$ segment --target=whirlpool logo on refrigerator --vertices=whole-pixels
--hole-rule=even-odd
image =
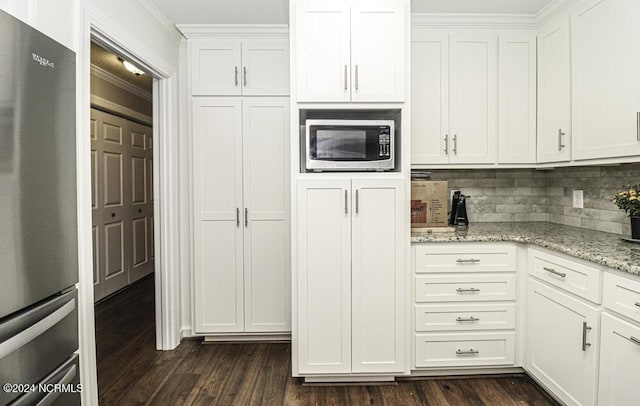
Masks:
[[[55,63],[35,53],[32,53],[32,57],[34,61],[38,62],[41,66],[46,67],[48,67],[52,69],[55,69]]]

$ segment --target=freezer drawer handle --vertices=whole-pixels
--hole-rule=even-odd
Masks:
[[[566,273],[563,273],[559,272],[552,268],[543,267],[543,271],[544,270],[550,273],[562,277],[560,278],[564,278],[566,277]]]
[[[470,263],[479,263],[480,261],[480,259],[477,259],[471,258],[469,259],[458,259],[455,261],[459,264]]]
[[[47,331],[75,310],[75,298],[74,298],[63,305],[52,312],[47,312],[36,322],[28,327],[23,329],[19,333],[0,343],[0,360],[9,354],[22,347]],[[0,325],[0,333],[2,333],[2,328]]]
[[[15,406],[24,406],[37,404],[38,406],[43,405],[52,405],[63,392],[64,391],[53,391],[46,394],[36,390],[37,391],[27,393],[16,400],[12,405]],[[71,383],[77,375],[77,367],[75,363],[69,366],[64,366],[43,379],[38,385],[45,385],[53,387],[56,385],[66,385]]]
[[[476,293],[480,292],[480,289],[474,288],[462,289],[464,288],[457,288],[456,290],[458,294],[463,293]]]
[[[469,350],[465,351],[458,349],[456,351],[456,355],[474,355],[479,354],[479,351],[471,348]]]
[[[463,318],[458,316],[456,319],[457,322],[476,322],[480,320],[479,318],[476,318],[472,316],[467,318]]]
[[[640,345],[640,339],[639,339],[635,337],[631,336],[630,339],[632,342],[638,345]]]

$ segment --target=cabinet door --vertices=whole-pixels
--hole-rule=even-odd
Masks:
[[[637,370],[640,363],[640,327],[623,321],[604,312],[602,318],[602,343],[600,357],[600,368],[598,406],[634,405],[638,403],[638,395],[637,391],[640,386],[640,375]]]
[[[219,40],[205,40],[198,39],[189,41],[190,67],[192,82],[192,95],[241,95],[240,77],[241,45],[239,41]]]
[[[242,111],[240,98],[202,98],[193,101],[193,183],[194,197],[193,201],[194,235],[194,290],[195,312],[194,327],[196,333],[243,332],[243,285],[242,246],[243,230],[241,226],[242,184]]]
[[[583,302],[548,286],[529,278],[528,283],[528,335],[526,367],[528,371],[553,393],[568,405],[594,405],[596,400],[597,367],[599,344],[599,311]]]
[[[352,101],[399,102],[404,101],[405,33],[405,2],[396,0],[354,0],[351,12],[351,75],[352,79],[351,94]]]
[[[288,40],[284,39],[275,39],[271,40],[251,40],[243,41],[242,46],[242,94],[246,96],[258,96],[263,95],[268,96],[285,95],[289,95],[289,55]]]
[[[298,369],[301,374],[318,373],[351,373],[351,220],[350,181],[342,179],[324,179],[298,181],[298,271]]]
[[[421,165],[447,163],[449,151],[448,145],[449,127],[449,47],[447,34],[418,31],[412,36],[411,51],[411,87],[412,109],[413,113],[411,119],[412,150],[411,165]]]
[[[244,244],[245,331],[250,332],[290,331],[290,276],[289,209],[289,98],[279,98],[247,98],[243,100],[243,160]]]
[[[501,34],[499,40],[499,107],[498,114],[499,118],[498,141],[499,150],[498,163],[524,164],[535,163],[536,159],[536,41],[535,33],[529,34]]]
[[[539,30],[538,37],[538,120],[537,159],[538,163],[569,161],[571,157],[571,64],[569,19],[565,17],[559,17],[546,24]]]
[[[350,10],[349,3],[342,0],[304,0],[297,3],[296,35],[297,81],[298,92],[297,97],[299,102],[331,102],[350,101],[350,80],[349,76],[350,56]]]
[[[467,164],[482,163],[494,163],[496,158],[497,122],[497,64],[498,60],[497,49],[497,35],[475,34],[473,35],[452,35],[450,41],[450,129],[453,134],[451,146],[450,162]]]
[[[405,328],[404,324],[405,304],[404,256],[408,230],[405,223],[404,180],[352,180],[352,191],[353,210],[352,219],[352,359],[352,372],[400,373],[404,370]]]
[[[573,159],[579,159],[620,157],[640,154],[640,3],[636,0],[583,0],[578,2],[572,15],[573,87]]]

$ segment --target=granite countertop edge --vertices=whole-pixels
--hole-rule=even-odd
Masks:
[[[579,229],[575,227],[544,223],[532,223],[532,229],[528,231],[526,225],[519,224],[517,229],[510,232],[505,229],[509,227],[501,224],[501,232],[484,231],[482,228],[491,228],[493,223],[486,223],[479,231],[467,236],[458,236],[452,233],[411,233],[411,243],[440,242],[508,242],[527,244],[551,250],[611,268],[623,271],[631,274],[640,275],[640,244],[634,248],[633,244],[622,242],[619,235],[596,231]],[[565,241],[561,238],[556,242],[554,236],[559,234],[564,235],[573,233],[580,236],[573,241]],[[546,233],[540,230],[541,227],[552,229],[554,233]],[[593,250],[593,244],[597,245],[600,250]],[[579,245],[590,247],[591,249],[584,248]],[[590,236],[594,241],[589,241]]]

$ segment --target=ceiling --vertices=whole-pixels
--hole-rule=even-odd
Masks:
[[[93,42],[91,44],[91,63],[140,88],[149,92],[152,92],[152,78],[148,74],[137,76],[125,69],[121,61],[119,60],[117,55]]]
[[[288,20],[288,0],[150,0],[175,24],[286,24]],[[534,14],[551,1],[549,0],[411,0],[412,12],[423,13],[463,13]]]

